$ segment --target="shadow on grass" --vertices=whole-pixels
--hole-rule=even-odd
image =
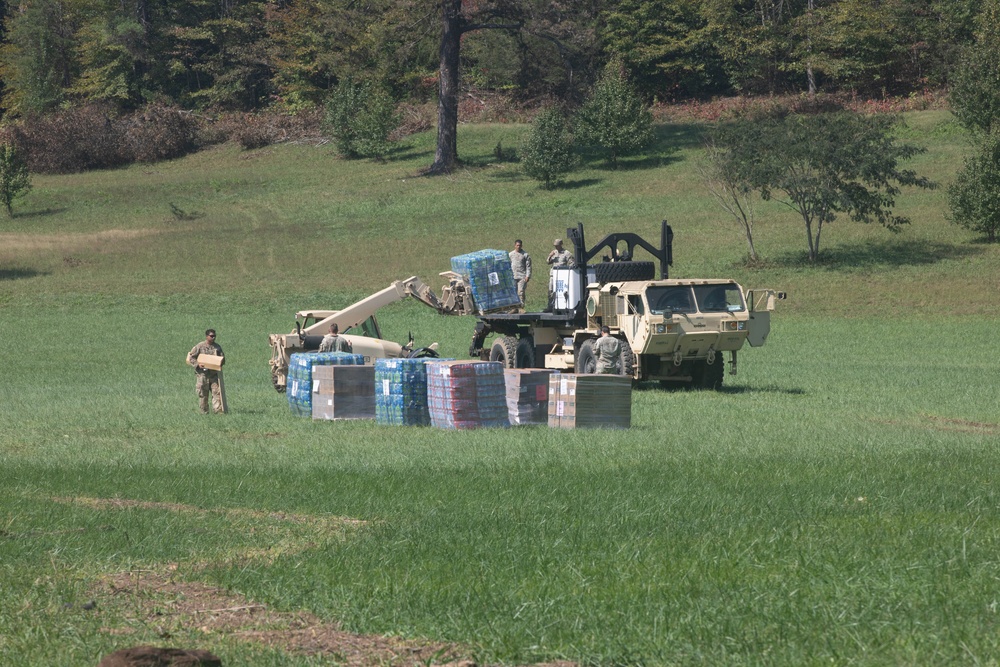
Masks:
[[[65,212],[69,209],[65,207],[56,208],[52,207],[33,211],[15,212],[13,217],[26,219],[51,216],[60,214]]]
[[[14,268],[9,269],[0,269],[0,281],[10,280],[25,279],[41,276],[49,275],[49,272],[38,271],[34,269]]]
[[[805,252],[786,254],[767,261],[769,265],[787,268],[811,267],[831,271],[839,271],[847,269],[896,268],[906,266],[930,265],[941,261],[961,259],[983,254],[986,248],[967,245],[958,245],[922,240],[891,240],[889,241],[864,243],[860,242],[844,244],[820,250],[819,256],[815,262],[810,262]]]
[[[653,393],[660,392],[667,393],[696,392],[700,391],[731,395],[765,393],[772,393],[790,395],[805,395],[806,393],[803,389],[795,388],[786,388],[775,385],[770,385],[762,387],[730,386],[725,385],[717,390],[707,389],[696,389],[681,383],[672,383],[665,386],[653,381],[648,382],[642,382],[634,386],[634,390],[640,392],[649,392]]]

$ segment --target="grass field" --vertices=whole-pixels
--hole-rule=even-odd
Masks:
[[[339,161],[328,148],[293,144],[246,153],[228,145],[170,163],[35,180],[35,188],[0,228],[0,330],[6,343],[0,414],[0,664],[85,666],[114,649],[145,643],[210,649],[230,665],[308,665],[428,663],[463,654],[484,663],[526,664],[564,659],[594,665],[996,665],[1000,651],[999,391],[994,294],[1000,281],[1000,250],[947,223],[943,191],[906,191],[897,209],[914,220],[900,235],[839,219],[825,231],[819,265],[804,263],[805,235],[795,217],[772,203],[761,209],[758,237],[763,266],[746,268],[740,231],[726,222],[696,178],[699,127],[661,127],[659,151],[612,172],[589,166],[551,193],[519,175],[515,164],[492,162],[495,145],[515,146],[523,128],[515,126],[462,126],[459,149],[468,166],[448,179],[417,176],[432,159],[433,135],[412,137],[388,164]],[[740,373],[719,392],[668,392],[646,386],[633,393],[633,428],[626,432],[523,429],[465,432],[297,420],[269,384],[267,333],[290,330],[296,309],[336,308],[414,273],[434,285],[452,255],[488,247],[508,248],[517,235],[540,264],[554,237],[582,221],[591,242],[616,229],[655,236],[664,217],[675,227],[675,276],[733,277],[744,285],[786,289],[767,346],[740,355]],[[434,646],[395,657],[344,650],[309,651],[287,640],[295,624],[283,615],[272,630],[284,641],[211,623],[218,607],[180,611],[194,591],[149,587],[167,579],[239,596],[221,607],[259,606],[383,641],[425,641]],[[390,338],[440,342],[446,355],[464,357],[474,324],[406,302],[385,309],[381,323]],[[232,415],[197,415],[192,374],[182,358],[210,325],[227,353],[226,382]],[[945,185],[959,166],[965,141],[946,113],[908,115],[907,139],[929,147],[914,167]],[[542,305],[543,271],[529,289],[529,306]]]

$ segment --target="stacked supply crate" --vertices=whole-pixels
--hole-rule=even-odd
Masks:
[[[500,362],[477,361],[448,361],[427,364],[427,388],[430,423],[434,427],[456,429],[469,429],[508,426],[503,366]]]
[[[475,306],[479,313],[483,314],[512,307],[520,307],[520,303],[508,252],[488,249],[451,258],[451,270],[461,275],[468,281]]]
[[[286,391],[292,413],[298,416],[310,417],[312,415],[313,373],[315,367],[338,365],[363,365],[363,355],[338,352],[327,353],[293,353],[290,358]]]
[[[400,358],[396,359],[377,359],[374,367],[375,393],[375,421],[380,424],[426,425],[430,423],[427,401],[427,362],[436,360],[432,359],[422,359]]]
[[[554,371],[549,369],[514,369],[506,368],[504,372],[508,418],[511,425],[546,424],[548,420],[548,409],[549,381]]]
[[[602,374],[598,375],[585,374],[557,374],[550,377],[549,390],[548,421],[550,427],[569,428],[629,428],[631,424],[631,397],[632,379],[627,376]]]
[[[322,420],[357,419],[375,419],[375,385],[374,376],[375,370],[373,366],[334,366],[315,366],[312,371],[312,418]]]

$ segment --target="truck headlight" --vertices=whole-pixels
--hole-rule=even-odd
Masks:
[[[657,323],[654,331],[658,334],[672,333],[675,328],[675,324],[661,323]]]
[[[742,331],[746,329],[746,321],[728,321],[724,323],[723,331]]]

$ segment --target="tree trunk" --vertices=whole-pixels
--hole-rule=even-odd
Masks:
[[[461,0],[442,0],[443,29],[440,50],[439,93],[438,108],[438,129],[435,161],[428,170],[428,174],[441,174],[450,173],[458,162],[457,151],[458,96],[460,43],[462,31]]]

